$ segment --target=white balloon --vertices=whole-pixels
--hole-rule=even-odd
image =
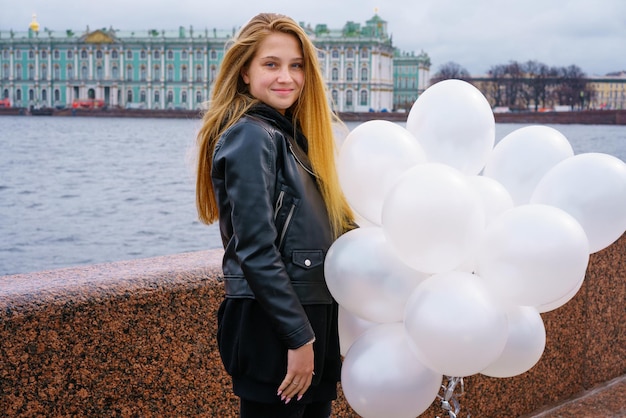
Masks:
[[[555,129],[547,126],[535,125],[517,129],[506,136],[496,144],[490,157],[484,169],[484,176],[492,178],[501,183],[510,193],[515,205],[528,203],[536,186],[545,173],[561,161],[574,155],[572,147],[568,140],[562,133]]]
[[[536,307],[539,313],[543,313],[551,311],[556,309],[564,305],[576,296],[576,295],[582,286],[584,282],[584,275],[580,280],[570,291],[560,298],[550,302],[544,303]]]
[[[412,269],[401,261],[392,251],[380,226],[354,229],[343,235],[333,243],[327,254],[325,262],[325,277],[330,292],[341,306],[364,319],[377,323],[397,322],[402,320],[405,304],[412,291],[427,275]]]
[[[379,324],[379,323],[368,321],[359,317],[347,310],[341,305],[339,305],[338,312],[338,329],[340,344],[340,352],[344,357],[353,343],[367,330]]]
[[[417,359],[410,348],[401,323],[379,325],[367,331],[352,345],[345,358],[342,366],[341,385],[347,401],[357,414],[365,418],[414,418],[426,410],[436,398],[441,386],[443,376],[422,365]]]
[[[512,377],[523,373],[531,369],[539,360],[544,352],[546,341],[546,335],[544,323],[538,311],[534,307],[520,306],[511,308],[507,313],[508,325],[508,332],[507,341],[503,351],[499,357],[486,368],[481,371],[481,374],[493,377],[501,378]]]
[[[383,230],[395,252],[404,262],[417,270],[429,273],[435,273],[453,270],[468,258],[484,227],[484,212],[479,196],[470,186],[465,175],[453,168],[439,163],[425,163],[412,168],[399,178],[386,197],[383,208]]]
[[[383,200],[388,190],[398,177],[405,171],[416,164],[425,162],[425,155],[419,143],[409,131],[393,122],[381,120],[373,120],[362,123],[349,133],[340,149],[337,165],[338,175],[342,189],[351,207],[362,216],[374,224],[380,225]]]
[[[428,367],[444,375],[453,376],[467,376],[478,373],[498,358],[505,346],[507,335],[507,321],[505,311],[501,310],[493,296],[479,278],[470,273],[454,271],[435,275],[427,279],[418,286],[407,303],[404,322],[406,330],[418,359]]]
[[[498,296],[504,304],[532,306],[538,306],[560,298],[571,290],[585,273],[589,259],[587,238],[580,224],[571,216],[564,211],[552,206],[536,204],[527,204],[508,210],[492,221],[486,229],[476,257],[477,273]]]
[[[626,230],[626,164],[618,158],[611,155],[600,153],[584,153],[562,161],[545,174],[537,185],[531,198],[531,203],[541,203],[557,207],[569,213],[581,224],[589,240],[590,253],[595,253],[609,246],[623,235]]]
[[[514,207],[514,203],[510,194],[503,185],[494,179],[488,177],[475,175],[477,176],[467,176],[470,186],[476,191],[482,202],[485,214],[485,225],[487,225],[497,216],[505,211]]]
[[[484,166],[493,148],[495,140],[495,119],[488,101],[478,89],[469,83],[461,80],[450,79],[436,83],[423,92],[413,105],[408,115],[406,127],[417,139],[422,146],[429,162],[444,163],[470,175],[478,174]]]

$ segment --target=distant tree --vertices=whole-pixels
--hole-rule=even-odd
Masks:
[[[449,62],[440,66],[438,70],[431,78],[430,83],[431,85],[443,80],[450,79],[454,79],[469,80],[471,77],[469,72],[463,67],[457,63],[453,62]]]
[[[528,79],[526,92],[527,96],[527,101],[530,105],[531,101],[534,103],[534,110],[538,111],[540,105],[546,108],[546,104],[548,88],[555,78],[557,73],[557,69],[548,67],[547,65],[536,61],[527,61],[523,66],[523,70]]]
[[[557,73],[559,80],[559,86],[556,90],[559,105],[569,105],[573,111],[576,108],[583,110],[589,102],[589,99],[594,92],[588,86],[586,75],[578,66],[572,65],[571,66],[562,68],[557,71]]]

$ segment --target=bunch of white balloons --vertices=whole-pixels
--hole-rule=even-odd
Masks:
[[[430,87],[419,97],[408,114],[406,128],[388,121],[374,120],[361,124],[349,133],[341,146],[338,162],[339,178],[347,200],[358,215],[361,227],[343,235],[329,248],[325,268],[328,287],[340,306],[339,329],[343,363],[342,386],[347,402],[363,417],[415,417],[425,411],[437,397],[444,375],[461,377],[479,373],[493,377],[510,377],[526,372],[538,362],[545,348],[545,329],[540,313],[556,309],[571,299],[582,285],[590,255],[610,245],[626,231],[626,163],[613,156],[596,152],[575,155],[567,138],[554,128],[538,125],[517,129],[495,144],[495,117],[486,99],[473,85],[460,80],[445,80]]]

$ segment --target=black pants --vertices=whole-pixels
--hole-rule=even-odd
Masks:
[[[325,402],[315,402],[308,404],[301,404],[292,400],[289,404],[279,403],[269,404],[240,399],[240,418],[329,418],[331,415],[331,401]]]

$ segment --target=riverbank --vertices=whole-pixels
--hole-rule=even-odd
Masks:
[[[516,112],[494,113],[496,123],[541,124],[580,124],[603,125],[626,125],[626,110],[590,110],[586,111],[558,112]],[[49,116],[79,116],[102,117],[147,118],[162,118],[197,119],[201,117],[201,110],[145,109],[49,109],[45,112],[40,110],[32,113],[26,108],[0,108],[0,115]],[[346,122],[363,122],[371,120],[386,120],[396,122],[405,122],[408,114],[397,112],[340,112],[339,117]]]

